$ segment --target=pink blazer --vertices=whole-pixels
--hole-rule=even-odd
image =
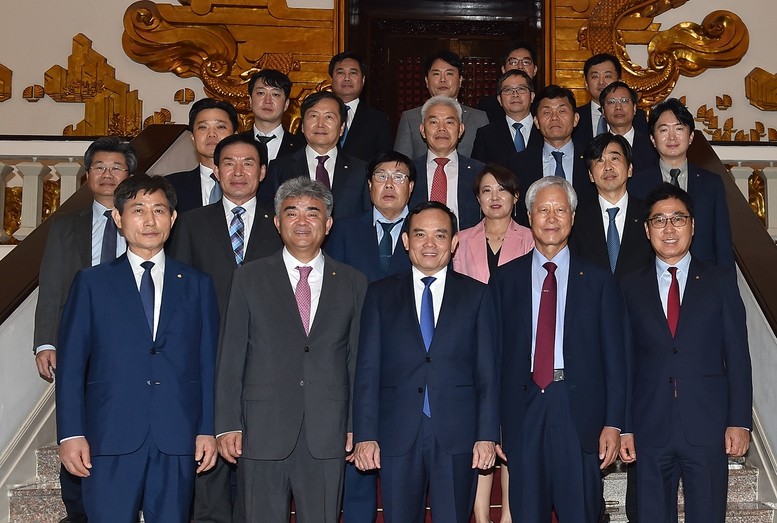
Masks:
[[[484,283],[488,283],[490,275],[486,250],[485,219],[473,227],[460,231],[458,235],[459,243],[453,259],[454,270],[478,280]],[[531,251],[534,246],[533,236],[530,229],[511,221],[505,236],[499,257],[500,266]]]

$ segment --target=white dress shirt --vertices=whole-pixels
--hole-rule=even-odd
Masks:
[[[266,143],[268,154],[268,163],[277,158],[285,132],[281,123],[276,128],[269,132],[265,133],[259,130],[254,125],[253,130],[254,137],[258,136],[275,136],[276,138],[269,141]]]
[[[324,154],[320,154],[313,149],[308,144],[305,148],[305,152],[308,166],[308,171],[312,180],[316,181],[316,170],[318,163],[317,156],[330,156],[324,163],[326,169],[329,177],[330,185],[330,189],[333,185],[333,180],[338,150],[336,146]]]
[[[531,111],[526,117],[519,121],[513,119],[508,115],[506,115],[506,121],[511,134],[511,138],[515,141],[516,130],[513,126],[514,123],[522,123],[521,133],[524,139],[524,145],[528,146],[531,130],[534,124],[533,115],[532,117]]]
[[[604,117],[601,107],[598,103],[592,100],[590,105],[591,111],[592,131],[594,137],[598,135],[598,130],[599,120]]]
[[[312,269],[308,277],[308,281],[311,291],[311,304],[309,326],[312,328],[319,303],[322,287],[324,272],[325,260],[321,249],[318,253],[309,263],[304,263],[299,261],[290,254],[286,247],[283,247],[282,256],[290,282],[293,291],[296,291],[296,287],[300,279],[300,272],[295,268],[302,266],[310,266]]]
[[[240,206],[246,211],[241,216],[244,224],[243,255],[244,259],[247,251],[252,227],[256,212],[256,197],[255,196]],[[222,199],[228,230],[231,222],[234,217],[234,213],[232,211],[237,205],[225,196]]]
[[[201,191],[201,195],[203,206],[210,204],[210,195],[216,183],[211,177],[214,170],[202,164],[199,165]]]
[[[609,226],[609,214],[606,209],[615,207],[619,208],[615,218],[615,223],[618,233],[619,243],[622,241],[626,218],[626,214],[628,205],[628,191],[614,204],[612,204],[606,200],[600,195],[598,197],[598,202],[600,207],[604,230],[606,239]]]
[[[446,267],[431,276],[437,279],[430,285],[430,291],[432,296],[435,327],[437,323],[442,304],[447,274],[447,267]],[[420,326],[421,318],[421,302],[423,293],[425,286],[421,279],[427,276],[416,268],[412,266],[412,276],[415,301],[415,306],[418,320]]]

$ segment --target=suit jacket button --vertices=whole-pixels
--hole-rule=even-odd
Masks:
[[[301,380],[299,384],[300,384],[301,387],[304,386],[304,380]]]
[[[427,356],[425,360],[428,364],[429,363],[432,361],[431,358],[432,357]]]
[[[419,394],[422,394],[424,391],[423,387],[419,387],[417,390]]]
[[[672,352],[676,354],[677,352],[678,354],[679,350],[678,348],[674,348],[673,347]]]
[[[306,352],[306,353],[310,351],[310,349],[307,345],[305,348],[304,346],[304,352]]]
[[[527,385],[523,385],[522,388],[522,390],[527,391],[528,389]]]
[[[673,379],[672,377],[669,377],[668,380],[669,383],[672,383]]]
[[[155,348],[153,348],[150,350],[150,354],[154,355],[158,354],[159,351]]]

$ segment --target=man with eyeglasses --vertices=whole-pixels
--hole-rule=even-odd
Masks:
[[[676,510],[679,477],[683,478],[685,501],[685,520],[723,523],[725,519],[728,478],[728,457],[740,457],[748,451],[752,422],[752,375],[747,336],[745,311],[732,270],[702,261],[692,253],[692,240],[700,222],[690,195],[675,185],[663,182],[647,196],[648,212],[643,226],[655,253],[655,262],[623,279],[622,284],[631,331],[632,397],[631,415],[621,440],[621,458],[627,462],[637,459],[637,492],[639,521],[651,523],[677,521]]]
[[[402,246],[400,237],[404,221],[408,213],[407,205],[415,183],[416,169],[411,159],[395,151],[377,154],[367,165],[366,176],[373,208],[364,215],[345,218],[335,222],[325,247],[326,253],[336,260],[350,265],[366,275],[370,283],[410,269],[410,264],[406,250]],[[346,464],[343,498],[343,511],[344,523],[363,523],[374,522],[377,514],[377,473],[373,471],[358,471],[353,464]]]
[[[135,171],[137,164],[136,153],[131,145],[114,137],[105,137],[95,140],[88,148],[84,157],[87,185],[93,197],[91,205],[79,211],[67,214],[55,213],[48,234],[40,268],[38,301],[35,314],[34,347],[37,368],[41,378],[49,382],[53,381],[57,365],[57,355],[56,350],[60,318],[72,280],[79,270],[112,260],[126,251],[126,242],[118,232],[111,216],[114,205],[113,194],[116,187]],[[62,497],[67,513],[61,523],[80,523],[86,521],[81,494],[81,481],[61,467],[60,478]]]
[[[504,74],[510,71],[519,70],[527,74],[532,85],[538,69],[536,61],[536,53],[533,45],[527,42],[521,41],[513,42],[507,49],[502,59],[501,73]],[[501,122],[506,111],[504,104],[500,101],[501,87],[498,86],[496,96],[491,95],[483,97],[480,101],[477,108],[482,111],[486,112],[490,123]]]
[[[735,267],[731,235],[731,230],[723,182],[720,176],[690,163],[686,155],[694,137],[695,124],[693,115],[677,98],[670,98],[653,107],[648,124],[651,139],[660,157],[658,164],[637,169],[629,184],[629,192],[644,200],[651,190],[663,182],[668,182],[685,190],[693,201],[697,222],[691,250],[695,258],[729,268]]]
[[[531,106],[535,96],[532,78],[522,70],[509,70],[500,77],[498,84],[498,102],[503,109],[501,118],[492,121],[487,125],[477,130],[472,157],[485,163],[496,163],[507,167],[510,159],[514,153],[522,151],[533,144],[542,144],[542,137],[533,124],[533,117],[531,113]]]
[[[636,171],[654,165],[658,160],[658,154],[646,132],[636,130],[633,125],[637,110],[637,103],[638,97],[637,92],[622,81],[615,81],[602,90],[599,97],[599,102],[603,110],[603,114],[608,126],[609,132],[622,136],[631,144],[633,163]]]

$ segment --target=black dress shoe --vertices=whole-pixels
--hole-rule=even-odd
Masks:
[[[58,522],[61,523],[87,523],[87,519],[86,516],[73,516],[69,515],[67,516]]]

